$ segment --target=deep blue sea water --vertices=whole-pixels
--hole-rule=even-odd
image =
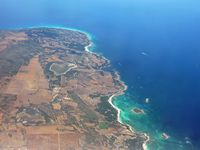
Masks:
[[[48,25],[63,26],[81,29],[89,32],[94,35],[95,44],[98,52],[101,53],[112,61],[113,66],[118,70],[123,80],[127,84],[129,88],[125,95],[115,98],[113,102],[123,110],[121,116],[123,121],[133,126],[136,130],[146,132],[152,137],[148,148],[155,150],[158,149],[169,150],[184,149],[193,150],[200,149],[200,1],[196,0],[108,0],[39,0],[0,0],[0,28],[13,28]],[[144,116],[135,115],[130,111],[134,107],[143,108],[146,113]],[[164,140],[159,136],[163,132],[167,133],[172,137],[168,140]],[[148,104],[144,103],[145,98],[151,99]]]

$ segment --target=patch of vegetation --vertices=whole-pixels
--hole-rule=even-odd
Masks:
[[[92,98],[92,99],[100,97],[100,94],[98,93],[93,93],[95,94],[91,94],[88,96]]]
[[[127,139],[125,142],[128,147],[129,150],[137,150],[135,149],[139,150],[143,150],[142,145],[144,141],[143,140],[143,139],[138,138],[135,138],[131,139]]]
[[[109,144],[112,145],[113,145],[114,141],[115,143],[116,137],[115,136],[111,136],[113,137],[109,138]]]
[[[100,122],[99,124],[99,128],[102,129],[108,129],[109,125],[108,122]]]
[[[47,79],[52,78],[50,77],[54,76],[54,73],[53,72],[49,70],[50,66],[54,63],[52,62],[50,62],[46,64],[43,70],[44,70],[44,73]]]
[[[82,43],[73,42],[71,43],[69,43],[68,46],[70,49],[75,49],[75,50],[84,51],[85,49],[85,45],[81,44]],[[75,54],[77,53],[74,51],[71,52]]]
[[[86,142],[89,144],[93,144],[98,145],[100,141],[99,140],[99,134],[92,128],[90,128],[88,132],[85,133],[86,138]]]
[[[11,105],[11,103],[17,99],[17,96],[16,95],[8,94],[0,94],[0,106],[1,110],[7,111],[8,109]]]
[[[42,37],[43,38],[47,37],[48,38],[55,39],[59,37],[59,33],[55,30],[51,30],[47,28],[41,28],[38,30],[33,30],[35,29],[31,30],[27,30],[26,33],[29,37],[34,38],[35,37],[36,39],[39,35],[40,39]]]
[[[87,120],[92,123],[97,123],[98,119],[98,118],[94,111],[89,108],[82,100],[76,93],[72,91],[68,91],[69,97],[75,101],[78,105],[81,111],[82,110],[87,116]]]
[[[96,111],[97,111],[101,114],[105,116],[105,119],[109,122],[115,122],[117,119],[117,111],[110,105],[108,101],[108,97],[107,96],[103,96],[102,98],[101,96],[101,101],[97,106]]]
[[[76,70],[71,70],[69,71],[63,76],[67,77],[67,80],[72,80],[76,78],[78,73]]]
[[[25,41],[17,44],[9,45],[5,50],[0,52],[0,78],[6,76],[12,76],[16,74],[21,66],[23,65],[27,65],[28,64],[30,59],[40,51],[42,51],[42,48],[37,44],[31,41]]]

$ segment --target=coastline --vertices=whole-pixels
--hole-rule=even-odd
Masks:
[[[135,133],[134,128],[128,124],[122,122],[121,118],[120,117],[121,110],[116,106],[114,105],[112,101],[113,101],[113,98],[124,94],[124,93],[128,88],[128,86],[122,81],[121,81],[119,72],[115,70],[116,75],[116,79],[121,83],[122,83],[123,87],[123,89],[116,93],[110,96],[108,100],[109,104],[117,111],[117,121],[123,126],[124,126],[128,127],[131,132],[134,133]],[[102,58],[106,60],[110,63],[110,60],[106,58],[106,57],[90,50],[90,49],[93,45],[95,43],[93,43],[91,34],[90,34],[87,32],[79,30],[73,29],[73,31],[77,31],[85,34],[89,40],[89,44],[85,46],[85,51],[92,54],[97,56],[101,56]],[[143,132],[138,132],[141,134],[146,138],[143,142],[142,146],[143,150],[149,150],[149,145],[148,145],[150,140],[151,140],[150,136],[147,133]],[[70,30],[70,28],[62,28],[65,29]]]
[[[122,122],[120,116],[120,114],[121,110],[117,107],[114,105],[112,101],[114,97],[124,94],[124,90],[125,92],[128,88],[128,86],[122,81],[121,81],[119,73],[116,70],[117,80],[122,83],[123,87],[123,89],[119,91],[120,92],[114,94],[109,97],[108,101],[111,106],[116,110],[117,110],[117,120],[121,125],[126,126],[127,126],[132,133],[134,133],[135,132],[131,126]],[[42,26],[40,27],[53,28],[62,29],[74,31],[82,33],[86,35],[89,40],[89,44],[85,46],[85,51],[88,53],[90,53],[94,55],[103,57],[103,59],[104,59],[110,63],[110,60],[103,56],[104,55],[99,55],[99,54],[92,51],[90,49],[93,45],[94,44],[92,40],[93,40],[93,36],[89,33],[85,31],[73,28],[69,28],[60,26]],[[146,138],[147,139],[143,142],[142,146],[143,150],[148,150],[148,143],[150,139],[150,137],[146,134],[148,133],[140,133],[143,134]],[[33,26],[32,28],[34,28]]]
[[[94,43],[92,41],[92,36],[91,35],[87,35],[87,32],[82,32],[83,33],[86,35],[89,40],[89,45],[85,46],[85,51],[94,55],[103,57],[103,59],[104,59],[108,62],[110,63],[110,60],[106,58],[102,55],[96,53],[90,50],[90,49],[93,45]],[[78,30],[78,32],[80,32],[82,31]]]
[[[129,130],[134,133],[134,132],[133,128],[129,125],[122,122],[120,116],[121,111],[118,107],[114,105],[112,101],[114,97],[121,95],[128,89],[128,87],[124,82],[120,80],[120,76],[118,72],[116,72],[117,78],[117,80],[121,82],[123,86],[124,87],[122,91],[120,91],[117,93],[110,96],[108,100],[109,104],[116,110],[117,110],[117,120],[121,125],[125,125],[128,126]],[[91,53],[97,55],[98,55],[98,54],[89,50],[90,46],[91,48],[93,44],[92,40],[88,34],[87,36],[87,32],[83,32],[81,33],[85,33],[87,37],[88,37],[90,41],[89,45],[85,46],[85,51],[89,53]],[[147,141],[146,139],[142,145],[143,149],[144,150],[148,150],[148,145],[147,145],[150,139],[150,137],[146,134],[148,133],[142,133],[147,139]],[[110,60],[109,60],[103,56],[103,58],[110,62]],[[77,31],[81,32],[80,30]]]
[[[121,126],[129,127],[129,130],[133,132],[134,135],[136,131],[137,132],[142,134],[142,138],[144,134],[147,138],[144,137],[140,145],[141,150],[142,149],[153,149],[150,147],[156,147],[156,146],[160,148],[170,145],[174,145],[178,144],[177,145],[191,145],[191,147],[195,147],[194,146],[193,144],[188,144],[191,142],[193,143],[192,139],[187,139],[184,137],[174,137],[177,136],[169,131],[171,130],[165,129],[162,133],[162,129],[159,128],[161,124],[154,124],[153,120],[150,120],[153,115],[154,110],[150,108],[153,102],[153,98],[150,98],[150,101],[145,97],[141,99],[142,103],[137,103],[138,98],[137,100],[137,96],[144,96],[142,95],[137,95],[137,93],[131,89],[121,94],[123,95],[110,95],[113,94],[120,92],[118,91],[123,91],[121,87],[119,90],[114,93],[109,93],[109,95],[107,95],[106,105],[108,105],[112,111],[115,108],[115,121],[117,121],[121,124],[124,124]],[[92,38],[88,32],[82,31],[78,29],[68,28],[56,26],[37,26],[33,27],[29,26],[30,27],[26,26],[25,29],[29,30],[29,28],[54,28],[61,29],[61,31],[68,30],[72,30],[75,32],[81,32],[85,34],[83,37],[86,39],[91,39],[86,41],[84,45],[82,45],[82,52],[86,51],[85,52],[86,56],[90,55],[97,56],[101,56],[101,59],[105,58],[106,59],[101,51],[101,49],[98,50],[98,46],[96,42],[96,39],[92,39]],[[143,108],[149,113],[143,118],[138,118],[142,120],[137,122],[137,118],[136,114],[131,114],[130,110],[134,106],[135,106],[139,108]],[[114,67],[113,71],[117,74],[115,74],[114,79],[120,81],[121,72],[117,71]],[[171,135],[169,139],[164,139],[163,134],[163,133],[167,133],[167,135]],[[23,25],[22,27],[12,28],[11,30],[24,30]],[[176,140],[175,138],[180,138],[180,142],[179,144]],[[111,97],[112,97],[109,103],[109,105],[107,100]],[[119,67],[123,70],[124,65]],[[125,99],[126,103],[123,103],[123,99]],[[129,84],[129,82],[125,82],[125,84]],[[143,103],[149,103],[148,105],[146,104],[146,105]],[[147,116],[150,114],[151,115],[152,112],[152,116]],[[130,123],[131,126],[129,126],[129,121]],[[6,28],[5,30],[10,30]],[[129,109],[126,109],[126,105],[127,107]],[[140,124],[141,121],[143,124]],[[156,127],[155,131],[153,128],[155,128]],[[134,100],[136,97],[136,101]],[[129,117],[128,115],[130,115],[130,119]],[[120,82],[123,82],[123,78],[122,81]],[[107,53],[106,50],[105,53]],[[131,85],[130,88],[132,88]],[[117,117],[118,117],[119,115],[119,119]],[[144,120],[145,123],[143,123]],[[115,66],[115,61],[114,64]],[[125,76],[126,78],[126,73]],[[117,114],[119,113],[120,115]],[[127,101],[127,105],[126,104]]]
[[[120,116],[121,110],[117,107],[114,105],[112,101],[115,96],[119,96],[120,95],[124,93],[122,93],[120,94],[113,94],[113,95],[109,97],[108,101],[111,106],[115,109],[117,110],[117,120],[120,124],[128,126],[130,131],[134,133],[134,132],[133,128],[129,125],[128,124],[124,124],[121,120]],[[150,137],[146,134],[148,133],[143,133],[144,135],[147,139],[148,140],[145,140],[142,146],[143,148],[143,150],[148,150],[148,145],[147,145],[150,139]]]
[[[68,28],[60,26],[61,27],[57,26],[33,26],[31,27],[24,27],[27,28],[52,28],[68,30],[74,31],[82,33],[86,35],[89,41],[89,44],[85,46],[85,51],[88,53],[95,54],[93,55],[101,56],[101,57],[109,62],[111,61],[109,60],[102,55],[99,55],[99,54],[92,51],[90,51],[90,49],[93,45],[92,39],[92,35],[87,32],[77,29],[72,28]],[[128,87],[127,86],[124,82],[120,80],[120,76],[118,72],[116,72],[117,77],[116,78],[118,81],[122,83],[123,87],[123,89],[119,91],[120,92],[114,94],[109,97],[108,101],[111,106],[116,110],[117,110],[117,120],[121,125],[126,126],[127,126],[132,133],[134,133],[135,132],[131,126],[127,124],[123,123],[120,117],[120,113],[121,111],[118,107],[114,105],[112,101],[114,97],[124,94],[124,91],[126,91]],[[142,146],[144,150],[148,150],[148,148],[147,144],[150,139],[150,138],[146,133],[142,133],[140,134],[144,134],[144,136],[148,139],[143,142]],[[20,29],[24,29],[22,28],[17,28]]]
[[[134,133],[134,132],[133,128],[129,125],[128,124],[124,124],[121,120],[120,116],[121,110],[117,107],[114,105],[112,101],[115,96],[118,96],[124,93],[120,93],[118,94],[113,94],[113,95],[109,97],[108,101],[113,108],[117,110],[117,120],[120,124],[128,126],[130,131]],[[142,146],[144,150],[148,150],[148,146],[147,145],[150,139],[150,137],[146,134],[148,133],[143,133],[144,135],[147,139],[146,142],[145,140]]]
[[[94,54],[94,52],[90,51],[89,48],[92,47],[93,43],[90,41],[89,45],[85,46],[85,50],[86,52]]]
[[[42,26],[37,26],[25,27],[19,28],[17,29],[30,28],[51,28],[60,29],[69,30],[82,33],[86,35],[89,40],[89,44],[86,46],[85,47],[85,51],[89,53],[94,54],[94,55],[103,57],[106,61],[110,63],[110,60],[106,58],[102,55],[91,51],[90,48],[93,47],[94,43],[93,42],[94,36],[88,32],[86,31],[74,28],[62,26],[56,25],[40,25]]]

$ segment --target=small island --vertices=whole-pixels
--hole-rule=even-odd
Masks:
[[[170,136],[166,133],[162,133],[162,138],[166,140],[170,138]]]
[[[144,110],[139,108],[133,108],[132,111],[136,114],[145,114]]]

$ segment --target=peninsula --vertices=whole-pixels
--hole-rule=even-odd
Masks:
[[[119,75],[110,66],[109,61],[102,56],[86,51],[92,42],[86,34],[78,31],[55,28],[48,28],[43,27],[36,28],[13,30],[1,30],[0,33],[0,149],[13,150],[13,149],[44,150],[105,150],[110,149],[117,150],[140,150],[144,149],[144,144],[147,139],[146,134],[132,132],[128,126],[120,124],[117,120],[117,110],[110,105],[108,100],[111,96],[116,95],[123,94],[125,87],[124,83],[120,80]]]

